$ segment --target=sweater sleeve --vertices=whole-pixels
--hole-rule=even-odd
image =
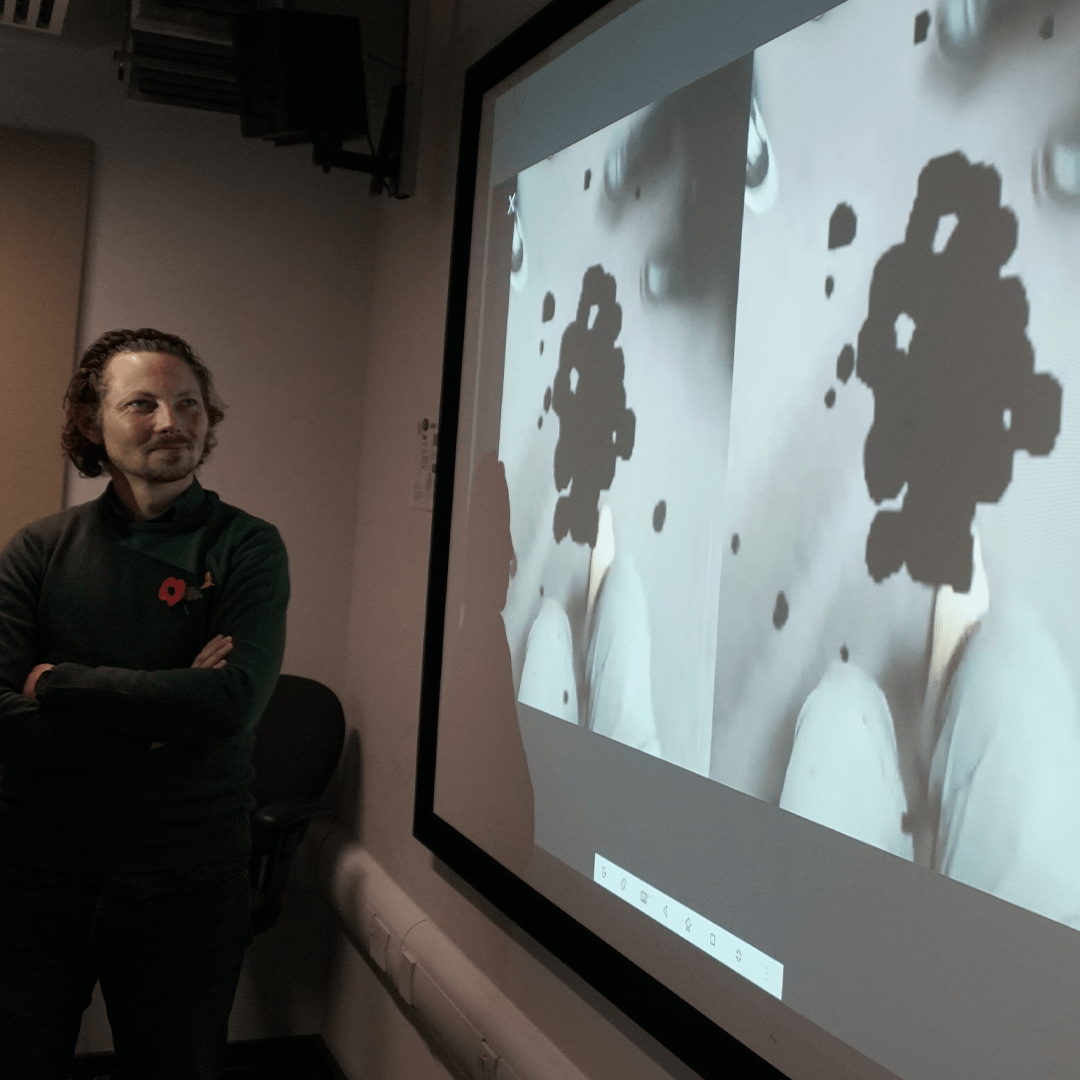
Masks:
[[[147,738],[137,738],[93,725],[61,708],[47,707],[21,693],[28,674],[40,659],[38,609],[44,565],[44,545],[38,533],[28,527],[19,531],[0,552],[0,765],[71,772],[129,768],[145,764],[151,750]]]
[[[234,646],[223,669],[187,668],[146,671],[106,666],[93,667],[63,662],[54,667],[40,694],[43,705],[60,708],[118,735],[163,742],[167,745],[192,745],[234,738],[251,732],[262,715],[276,685],[284,654],[287,608],[290,592],[287,551],[276,528],[266,525],[240,543],[230,556],[229,572],[213,612],[210,635],[232,635]]]

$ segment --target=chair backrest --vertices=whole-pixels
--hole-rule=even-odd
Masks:
[[[287,799],[299,798],[318,799],[322,795],[340,760],[345,738],[345,721],[343,708],[336,694],[321,682],[301,676],[281,674],[271,698],[256,730],[252,759],[255,776],[249,787],[257,809]]]

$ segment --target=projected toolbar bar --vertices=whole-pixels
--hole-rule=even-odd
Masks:
[[[782,999],[783,965],[779,962],[600,855],[594,855],[594,881],[720,962],[742,975],[778,999]]]

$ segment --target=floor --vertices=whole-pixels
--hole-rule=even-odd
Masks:
[[[313,1036],[267,1039],[229,1044],[226,1068],[220,1080],[347,1080],[320,1037]],[[71,1080],[120,1080],[119,1076],[111,1071],[113,1054],[89,1054],[78,1057],[70,1074]]]

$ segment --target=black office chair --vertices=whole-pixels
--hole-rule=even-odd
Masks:
[[[252,855],[249,870],[252,899],[252,926],[256,935],[272,927],[279,915],[293,855],[312,819],[335,817],[334,809],[320,800],[340,760],[345,738],[345,720],[342,705],[332,690],[314,679],[282,673],[256,731],[252,760],[255,777],[249,789],[257,804],[251,816]]]

